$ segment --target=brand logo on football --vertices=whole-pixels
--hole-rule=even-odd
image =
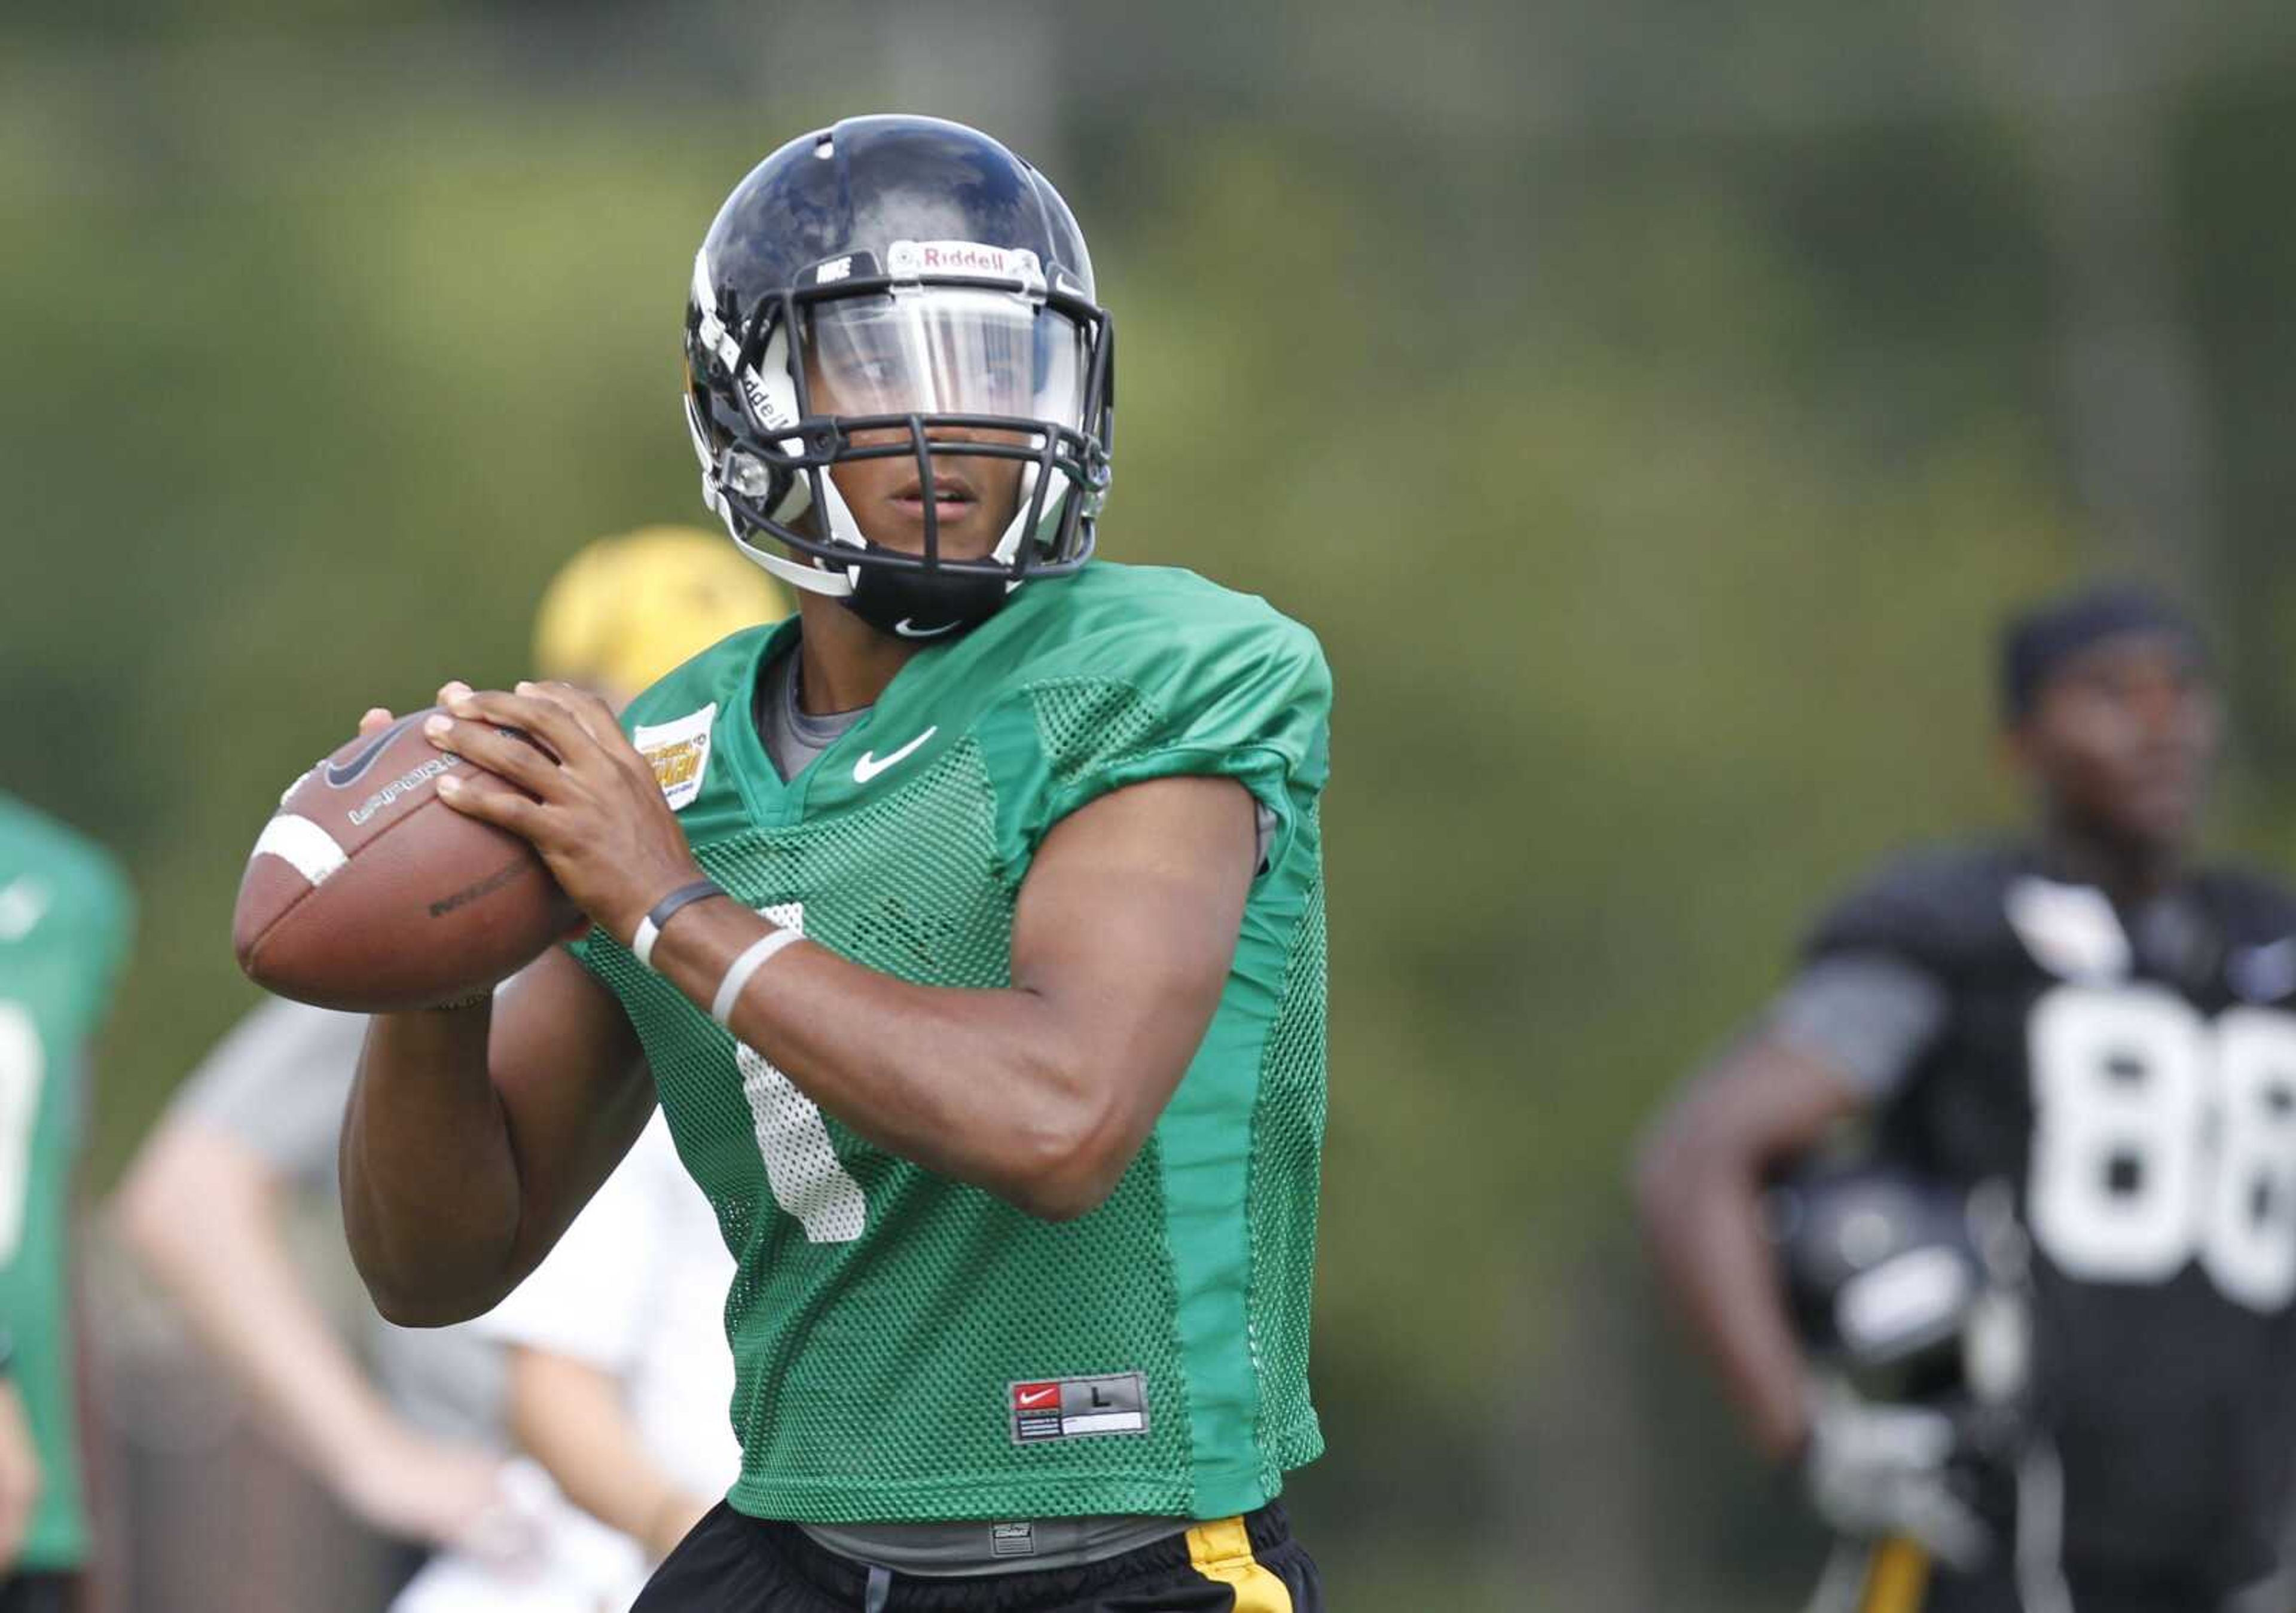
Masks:
[[[358,753],[342,764],[329,763],[325,769],[326,782],[332,788],[347,788],[359,780],[369,769],[391,740],[419,714],[409,714],[376,733]]]

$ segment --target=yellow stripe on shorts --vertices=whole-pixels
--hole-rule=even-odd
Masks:
[[[1280,1577],[1256,1560],[1241,1516],[1198,1524],[1186,1534],[1192,1566],[1209,1581],[1231,1586],[1234,1596],[1233,1613],[1296,1613],[1292,1593]]]

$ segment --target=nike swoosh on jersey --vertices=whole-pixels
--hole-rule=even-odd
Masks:
[[[953,621],[932,628],[915,628],[911,624],[911,618],[904,618],[894,626],[897,635],[913,639],[922,639],[939,636],[955,630],[959,624]]]
[[[53,898],[47,888],[29,875],[19,877],[0,891],[0,943],[20,942],[31,932],[49,909]]]
[[[1060,1394],[1058,1386],[1040,1391],[1020,1391],[1016,1396],[1017,1403],[1023,1407],[1033,1407],[1057,1403]]]
[[[865,752],[855,762],[853,778],[857,783],[865,783],[914,753],[938,732],[937,725],[929,728],[901,747],[880,759],[871,752]]]

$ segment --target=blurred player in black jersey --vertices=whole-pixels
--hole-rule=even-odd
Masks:
[[[2201,642],[2181,616],[2139,592],[2101,589],[2056,602],[2013,623],[2001,647],[2006,749],[2033,792],[2034,823],[2022,840],[1914,855],[1891,864],[1820,919],[1795,975],[1753,1030],[1699,1076],[1653,1130],[1638,1166],[1640,1208],[1659,1266],[1767,1457],[1801,1470],[1818,1511],[1874,1568],[1837,1584],[1844,1606],[1948,1613],[2207,1613],[2271,1604],[2296,1439],[2296,899],[2275,881],[2188,860],[2221,722]],[[1847,1134],[1880,1169],[2014,1208],[2030,1388],[1990,1477],[1971,1460],[1966,1420],[1937,1404],[1824,1390],[1785,1300],[1766,1192],[1844,1142]],[[1842,1254],[1890,1241],[1889,1216],[1867,1214],[1837,1226]],[[1926,1298],[1917,1281],[1864,1306],[1869,1322]],[[1930,1267],[1927,1299],[1956,1281]]]

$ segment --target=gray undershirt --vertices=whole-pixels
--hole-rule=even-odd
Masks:
[[[761,702],[761,734],[769,757],[784,782],[794,778],[865,716],[870,707],[822,715],[808,714],[800,705],[800,657],[793,649],[770,663],[766,671],[767,686]]]
[[[1948,1011],[1948,994],[1933,976],[1907,962],[1883,953],[1833,954],[1810,962],[1772,1003],[1766,1020],[1769,1033],[1799,1052],[1841,1074],[1866,1100],[1878,1101],[1893,1094],[1908,1078],[1943,1028]]]

